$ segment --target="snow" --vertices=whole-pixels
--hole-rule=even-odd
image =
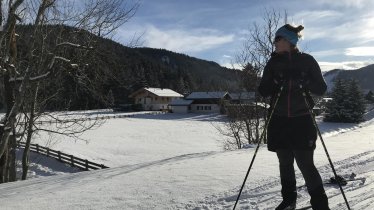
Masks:
[[[334,86],[334,80],[338,74],[339,74],[341,70],[338,70],[334,69],[336,70],[325,72],[324,74],[324,78],[327,85],[327,92],[331,92]]]
[[[190,100],[195,99],[222,99],[229,92],[218,91],[214,92],[193,92],[185,98]]]
[[[182,97],[184,96],[170,89],[162,88],[143,88],[146,90],[158,96],[165,97]]]
[[[127,118],[108,119],[98,128],[85,133],[80,137],[88,141],[76,140],[64,137],[52,136],[53,142],[48,144],[55,150],[59,150],[109,166],[109,169],[84,172],[78,172],[58,162],[45,157],[34,156],[29,180],[0,184],[0,195],[1,209],[162,209],[232,209],[237,195],[254,152],[254,147],[232,151],[222,151],[223,138],[214,127],[225,121],[225,117],[220,115],[176,114],[162,114],[154,115],[143,113]],[[366,177],[366,183],[350,182],[343,187],[352,209],[360,210],[373,209],[374,203],[374,127],[373,110],[367,114],[367,121],[358,125],[354,124],[327,123],[317,119],[326,145],[337,172],[342,175],[356,173],[358,177]],[[274,209],[281,199],[278,166],[276,155],[266,150],[266,144],[260,148],[239,202],[237,209]],[[315,163],[324,180],[333,175],[320,141],[318,141],[315,157]],[[343,198],[338,188],[331,185],[325,187],[329,199],[331,210],[346,209]],[[298,189],[298,207],[307,206],[310,198],[304,186]],[[39,133],[37,143],[43,144],[50,140],[46,133]],[[304,185],[304,180],[297,169],[297,185]],[[119,115],[122,113],[107,113],[103,110],[100,115]]]

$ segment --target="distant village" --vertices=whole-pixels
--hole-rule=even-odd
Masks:
[[[255,100],[255,92],[249,92],[231,93],[223,91],[203,92],[193,92],[185,96],[171,89],[151,88],[141,88],[128,96],[134,100],[134,104],[130,105],[121,105],[116,109],[119,111],[135,110],[154,111],[165,111],[175,113],[224,113],[225,106],[239,104],[252,104]]]
[[[165,88],[160,88],[144,87],[134,92],[128,96],[133,99],[133,104],[122,104],[114,108],[114,111],[161,111],[175,113],[197,113],[204,114],[213,113],[226,114],[227,109],[231,107],[232,108],[236,106],[244,106],[251,107],[255,106],[263,108],[265,111],[268,106],[267,104],[256,101],[254,92],[233,92],[221,91],[199,92],[193,92],[187,95],[183,95],[173,90]],[[320,114],[326,103],[332,99],[330,98],[322,98],[318,104],[318,105],[313,108],[315,114]]]

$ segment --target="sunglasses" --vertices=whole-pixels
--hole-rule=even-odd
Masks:
[[[276,38],[275,36],[274,43],[278,42],[284,38],[280,36],[277,36]]]

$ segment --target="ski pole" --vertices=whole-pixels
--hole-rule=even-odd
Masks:
[[[338,180],[338,176],[335,169],[332,161],[329,154],[326,146],[323,139],[319,128],[316,122],[314,114],[310,105],[308,101],[307,100],[306,92],[305,89],[303,92],[303,96],[310,115],[311,115],[312,120],[315,127],[322,143],[323,147],[329,162],[331,167],[334,174],[335,179]],[[346,197],[343,189],[340,182],[337,182],[348,209],[349,210],[350,210],[350,207],[348,201]]]
[[[234,206],[233,209],[234,210],[235,210],[236,206],[241,195],[242,191],[244,187],[250,171],[254,162],[256,156],[261,142],[264,136],[266,130],[274,112],[276,106],[280,97],[281,93],[283,89],[284,83],[283,83],[279,90],[277,94],[277,96],[272,109],[269,116],[268,120],[266,121],[264,129],[257,144],[254,154],[249,167],[248,169],[245,177],[238,195]]]

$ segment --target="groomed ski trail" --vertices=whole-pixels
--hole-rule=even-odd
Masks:
[[[362,182],[350,182],[345,186],[343,188],[345,192],[351,208],[359,210],[370,209],[370,206],[374,203],[373,174],[371,170],[374,166],[374,149],[348,158],[340,161],[334,162],[334,165],[339,174],[349,174],[353,172],[357,174],[357,177],[365,177],[366,181],[363,185]],[[263,179],[255,183],[247,183],[243,191],[238,204],[237,209],[259,210],[273,210],[281,201],[279,177],[275,177],[270,179]],[[201,210],[232,209],[236,199],[239,188],[236,188],[218,195],[213,195],[198,202],[192,202],[182,207],[186,209]],[[325,185],[326,192],[329,198],[330,208],[334,210],[346,209],[346,205],[339,189],[338,185]],[[297,208],[301,208],[310,205],[309,200],[310,198],[305,187],[298,189],[298,193]],[[328,164],[318,168],[323,180],[328,180],[333,174],[329,164]],[[303,178],[301,174],[297,172],[296,176],[298,184],[303,184]]]

